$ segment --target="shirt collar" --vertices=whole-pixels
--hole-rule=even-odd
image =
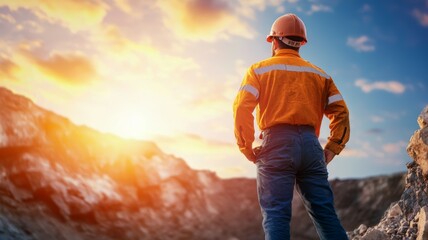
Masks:
[[[299,53],[296,51],[292,49],[279,49],[275,51],[275,56],[282,56],[289,55],[293,56],[300,57]]]

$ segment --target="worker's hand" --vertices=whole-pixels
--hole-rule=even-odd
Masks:
[[[326,164],[330,164],[328,163],[331,162],[335,156],[335,153],[328,149],[324,149],[324,153]]]
[[[254,153],[252,148],[240,148],[240,150],[245,156],[248,160],[254,163],[255,163],[256,159],[256,157]]]
[[[253,152],[256,157],[258,156],[261,151],[262,147],[263,146],[258,146],[254,148],[253,147]]]

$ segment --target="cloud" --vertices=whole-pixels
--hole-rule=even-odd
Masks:
[[[5,79],[10,80],[15,80],[15,76],[16,72],[20,70],[20,67],[14,62],[8,59],[0,59],[0,81]]]
[[[402,160],[402,156],[406,154],[405,147],[408,145],[403,141],[388,143],[383,143],[379,141],[375,143],[366,140],[364,141],[357,141],[356,147],[348,147],[344,149],[340,156],[346,157],[363,158],[368,158],[371,160],[383,165],[396,165],[403,164]]]
[[[347,41],[347,45],[355,49],[356,51],[361,52],[370,52],[375,50],[375,47],[372,40],[367,36],[366,35],[362,35],[362,36],[354,38],[352,37],[348,37]]]
[[[237,5],[232,8],[239,14],[243,16],[251,19],[255,19],[256,15],[256,11],[265,11],[267,7],[272,7],[274,8],[276,13],[284,13],[286,9],[284,5],[287,4],[287,7],[292,5],[298,2],[298,0],[250,0],[252,1],[244,0],[239,0]]]
[[[382,149],[385,153],[392,154],[396,154],[402,152],[403,150],[407,145],[407,143],[403,141],[401,141],[394,143],[390,143],[382,145]]]
[[[343,152],[340,153],[340,156],[345,157],[366,157],[369,155],[364,150],[360,149],[356,149],[348,147],[344,149]]]
[[[405,92],[406,88],[406,86],[401,83],[397,81],[384,81],[368,82],[367,80],[363,79],[357,79],[355,82],[355,86],[361,88],[363,92],[368,93],[374,90],[381,90],[396,94],[401,94]]]
[[[89,82],[97,78],[97,72],[94,65],[90,59],[82,54],[78,53],[60,53],[58,52],[51,55],[46,59],[41,58],[30,52],[24,52],[24,54],[40,71],[58,81],[63,82],[70,84],[79,85]]]
[[[7,22],[11,24],[15,24],[16,22],[15,18],[9,14],[6,14],[0,13],[0,22]]]
[[[30,10],[38,17],[49,22],[59,22],[64,26],[74,32],[82,30],[90,29],[94,26],[100,24],[103,20],[108,10],[108,6],[100,0],[84,1],[69,0],[53,1],[23,0],[16,0],[12,1],[4,0],[0,0],[0,6],[6,6],[14,10],[22,8]]]
[[[379,116],[375,115],[377,116],[371,116],[371,118],[370,118],[372,122],[377,123],[384,122],[385,119],[383,117]]]
[[[428,27],[428,13],[425,13],[417,9],[414,9],[412,13],[412,14],[418,21],[423,27]]]
[[[311,7],[309,11],[307,11],[307,14],[310,15],[314,13],[321,12],[332,12],[333,10],[332,8],[326,5],[320,4],[311,4]]]
[[[237,36],[245,38],[251,38],[255,36],[255,30],[237,15],[235,10],[230,6],[228,1],[202,0],[172,0],[170,1],[159,1],[158,5],[163,13],[163,21],[165,26],[176,35],[187,40],[191,40],[214,41],[218,39],[226,39],[232,36]]]
[[[99,30],[101,31],[97,34],[93,34],[93,42],[103,49],[99,49],[102,51],[117,52],[115,53],[121,54],[127,52],[138,51],[136,52],[145,51],[155,51],[150,48],[131,40],[123,35],[119,27],[112,25],[103,25]],[[102,46],[98,45],[102,43]]]
[[[133,12],[133,10],[129,1],[130,0],[114,0],[115,3],[118,8],[124,12],[129,14]]]
[[[402,112],[384,112],[378,113],[378,115],[371,116],[370,118],[372,122],[377,123],[381,123],[386,121],[387,120],[398,120],[402,117],[406,115],[406,112],[404,111],[400,111]]]
[[[16,30],[21,31],[26,31],[36,33],[42,33],[44,32],[44,28],[38,23],[34,21],[27,21],[20,23],[15,26]]]

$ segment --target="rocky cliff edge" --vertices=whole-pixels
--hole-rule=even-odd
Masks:
[[[405,181],[405,188],[399,200],[391,204],[378,224],[369,228],[365,225],[361,225],[352,232],[349,232],[350,238],[354,240],[411,240],[415,239],[420,240],[424,240],[428,239],[428,105],[422,111],[417,120],[420,129],[416,130],[411,138],[407,147],[407,151],[409,155],[414,161],[407,164],[407,173]]]

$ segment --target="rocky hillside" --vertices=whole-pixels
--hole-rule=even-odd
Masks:
[[[29,100],[0,87],[0,239],[61,239],[72,240],[95,239],[99,240],[128,239],[201,239],[242,240],[263,239],[260,210],[257,201],[255,179],[220,179],[213,172],[193,170],[181,159],[163,152],[153,143],[149,142],[122,139],[112,135],[101,133],[83,126],[76,126],[67,119],[39,107]],[[398,200],[404,188],[404,179],[402,174],[357,180],[335,180],[331,182],[335,193],[337,209],[345,228],[349,230],[355,229],[362,223],[371,226],[378,222],[390,203]],[[293,239],[316,239],[316,233],[300,201],[297,197],[293,206]]]
[[[374,226],[369,228],[365,225],[361,225],[352,232],[349,232],[350,237],[355,240],[381,240],[385,239],[400,240],[409,240],[411,239],[424,240],[428,239],[428,106],[426,106],[421,113],[417,120],[420,127],[412,136],[407,147],[407,151],[414,161],[406,165],[408,169],[405,184],[405,188],[399,200],[393,203],[384,214],[380,222]]]

